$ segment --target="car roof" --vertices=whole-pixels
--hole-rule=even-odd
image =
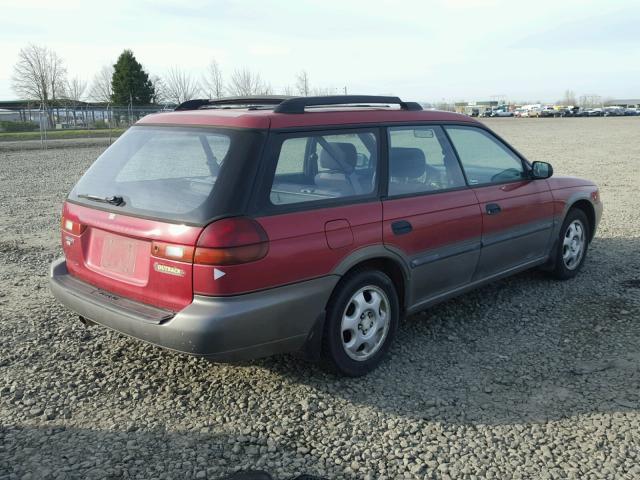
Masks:
[[[401,122],[463,122],[473,124],[480,122],[465,115],[445,111],[431,110],[408,111],[399,109],[383,108],[373,108],[345,107],[337,108],[314,109],[301,114],[277,113],[270,109],[205,109],[157,113],[146,116],[136,123],[141,125],[211,126],[259,129],[282,129],[300,127],[314,127],[365,124],[377,124]]]
[[[425,111],[420,104],[413,102],[406,102],[395,96],[365,95],[332,95],[299,97],[272,95],[226,97],[215,99],[190,99],[177,106],[174,112],[151,115],[141,120],[139,124],[190,125],[264,129],[289,129],[299,127],[316,127],[407,122],[449,121],[475,123],[476,121],[466,116],[449,112],[430,110]]]

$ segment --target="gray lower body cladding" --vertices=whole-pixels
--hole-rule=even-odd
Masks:
[[[55,297],[62,303],[86,319],[125,334],[168,349],[196,356],[203,356],[216,361],[236,361],[301,350],[305,345],[339,278],[337,274],[258,292],[228,297],[215,297],[195,296],[191,304],[175,314],[112,295],[77,279],[69,274],[64,259],[59,259],[50,266],[50,287]]]

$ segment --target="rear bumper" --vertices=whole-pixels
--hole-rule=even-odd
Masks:
[[[258,292],[228,297],[215,297],[195,296],[191,305],[176,313],[159,309],[114,295],[84,282],[70,275],[67,269],[65,259],[61,258],[52,263],[50,270],[50,287],[53,294],[60,302],[86,319],[125,334],[168,349],[192,355],[206,357],[216,361],[237,361],[302,350],[312,334],[317,321],[321,318],[330,295],[339,278],[333,275]]]

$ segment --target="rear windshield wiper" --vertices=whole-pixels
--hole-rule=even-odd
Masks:
[[[92,201],[111,204],[116,206],[120,206],[124,204],[124,200],[122,196],[118,196],[102,197],[94,195],[88,194],[79,194],[78,197],[87,199]]]

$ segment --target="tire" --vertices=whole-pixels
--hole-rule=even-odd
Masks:
[[[555,263],[553,271],[553,275],[558,279],[565,280],[575,277],[582,267],[584,263],[588,250],[591,228],[587,217],[583,211],[575,208],[569,211],[562,225],[556,246]]]
[[[323,335],[322,352],[323,364],[332,372],[351,377],[356,377],[364,375],[375,369],[384,357],[396,336],[400,314],[398,295],[391,279],[381,271],[373,270],[357,270],[342,279],[334,291],[328,303]]]

